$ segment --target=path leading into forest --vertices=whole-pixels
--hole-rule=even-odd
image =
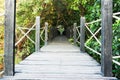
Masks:
[[[60,37],[57,37],[51,42],[46,46],[42,47],[40,52],[36,52],[32,54],[24,60],[17,65],[16,64],[15,70],[16,72],[14,77],[11,77],[11,79],[20,80],[26,79],[29,80],[111,80],[115,78],[103,77],[101,74],[101,67],[99,63],[98,63],[86,53],[81,53],[79,47],[77,47],[69,43],[66,37],[62,36],[58,36]]]

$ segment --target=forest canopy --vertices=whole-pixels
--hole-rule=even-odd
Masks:
[[[34,20],[35,16],[41,16],[41,19],[42,23],[46,21],[50,22],[48,23],[54,26],[60,24],[64,24],[62,25],[68,26],[72,24],[74,23],[72,22],[79,22],[79,20],[78,16],[81,17],[79,16],[84,16],[90,13],[91,13],[90,8],[95,7],[92,5],[96,5],[95,3],[98,2],[97,4],[99,4],[99,2],[100,1],[90,0],[21,0],[18,2],[17,11],[17,22],[19,25],[28,26],[35,21]],[[97,5],[100,9],[100,5]]]

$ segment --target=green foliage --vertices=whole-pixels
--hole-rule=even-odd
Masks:
[[[119,36],[120,32],[120,20],[113,20],[113,24],[114,22],[113,27],[113,45],[112,43],[113,54],[111,55],[115,56],[119,56],[120,54],[120,49],[119,51],[120,47],[120,34]],[[93,7],[89,7],[88,12],[89,14],[86,15],[86,20],[89,22],[95,20],[100,19],[100,14],[101,16],[100,9],[100,2],[99,0],[97,1],[96,2]],[[88,42],[87,45],[88,46],[96,51],[101,53],[101,48],[97,41],[94,39],[90,39],[92,40]],[[120,78],[120,71],[119,73],[120,69],[120,66],[116,65],[118,64],[113,64],[113,72],[114,76],[117,76],[115,77]],[[94,34],[96,30],[101,26],[100,23],[101,22],[97,23],[96,23],[89,26],[89,27]],[[86,49],[87,52],[99,62],[100,62],[100,56],[96,54],[88,49]],[[114,1],[114,5],[116,7],[112,9],[114,10],[112,11],[117,12],[119,11],[117,7],[119,7],[120,1],[118,0],[119,1]],[[87,31],[86,32],[86,40],[90,38],[91,34]],[[97,35],[96,33],[96,37],[101,41],[101,33],[100,31]],[[114,59],[119,62],[120,62],[120,59]]]
[[[112,44],[113,48],[113,56],[117,56],[120,55],[120,50],[119,52],[120,44],[120,34],[119,36],[120,32],[120,20],[116,20],[114,24],[113,25],[113,46]]]
[[[94,50],[100,53],[101,53],[101,46],[94,37],[89,41],[87,42],[87,46],[88,46]],[[92,32],[93,33],[94,33],[99,29],[100,23],[93,23],[95,24],[91,24],[89,27]],[[100,62],[100,56],[97,54],[88,49],[85,50],[94,58],[99,62]],[[86,40],[89,40],[92,35],[87,29],[86,32]],[[101,40],[101,34],[100,36],[101,32],[100,30],[95,36],[97,37],[100,42]]]
[[[65,28],[61,25],[60,25],[57,27],[59,32],[60,32],[60,35],[63,35],[64,29]]]
[[[114,6],[113,10],[114,12],[118,12],[119,10],[120,4],[120,0],[113,0],[113,8]]]
[[[81,7],[82,8],[85,10],[86,10],[86,6],[88,5],[91,6],[94,2],[94,0],[67,0],[65,1],[69,4],[68,7],[69,8],[76,10],[78,10],[82,11]],[[84,15],[85,15],[85,14],[84,13]]]
[[[119,51],[120,47],[120,34],[119,36],[120,32],[120,20],[116,20],[113,25],[113,42],[112,46],[113,52],[113,56],[119,56],[120,54],[120,49]],[[113,70],[114,76],[118,76],[116,77],[120,78],[120,71],[119,73],[120,69],[120,66],[119,66],[115,64],[113,64]],[[120,62],[120,59],[114,59],[119,62]]]
[[[88,6],[87,9],[88,10],[86,16],[85,14],[86,18],[87,22],[88,22],[102,18],[101,17],[101,10],[100,1],[98,0],[96,0],[94,4],[92,5],[94,6]],[[99,23],[98,22],[98,24],[99,24]]]
[[[53,26],[64,25],[66,30],[66,27],[73,25],[74,22],[80,23],[78,15],[79,16],[84,16],[86,17],[86,21],[88,22],[102,18],[101,17],[101,1],[99,0],[44,0],[29,0],[31,1],[27,1],[20,3],[19,7],[17,11],[17,21],[19,25],[26,26],[28,27],[35,22],[35,16],[39,15],[40,17],[41,15],[41,26],[43,27],[44,22],[46,21],[51,25]],[[113,25],[113,37],[114,35],[113,42],[113,55],[120,55],[120,51],[119,50],[120,46],[119,42],[120,40],[119,31],[120,33],[119,27],[120,21],[116,21]],[[88,46],[99,52],[101,52],[101,48],[99,43],[94,39],[90,39],[92,40],[88,42],[87,45]],[[95,33],[101,25],[99,21],[98,23],[92,24],[94,25],[89,25],[89,28],[93,31],[91,32]],[[100,56],[87,49],[85,50],[92,56],[99,62],[100,62]],[[119,76],[119,74],[118,70],[120,69],[118,65],[113,64],[113,70],[114,76]],[[119,7],[120,1],[118,0],[112,2],[114,2],[114,5],[112,6],[116,7],[113,9],[115,13],[116,12],[119,11]],[[27,47],[27,51],[30,53],[34,51],[34,46],[32,47]],[[90,31],[89,33],[86,29],[86,40],[88,40],[91,36]],[[100,42],[101,38],[101,32],[100,32],[96,34],[96,36],[99,40]],[[31,44],[29,40],[28,42],[24,43],[26,44],[30,46],[31,46],[32,42]],[[73,43],[73,39],[72,38],[68,40]],[[29,36],[35,38],[33,37],[35,36],[30,34]],[[42,45],[44,45],[44,42],[41,42]]]
[[[73,25],[75,22],[79,24],[80,22],[80,16],[84,16],[86,17],[86,21],[89,22],[95,20],[100,19],[101,15],[101,7],[100,5],[101,1],[99,0],[21,0],[17,1],[17,25],[19,26],[23,26],[27,28],[30,28],[35,22],[35,17],[37,16],[41,16],[41,27],[44,27],[44,22],[48,22],[51,27],[48,28],[50,28],[60,25],[66,26],[65,27],[66,30],[68,26],[71,29],[69,26]],[[18,63],[23,59],[35,51],[35,47],[33,43],[31,41],[26,38],[22,41],[21,41],[20,45],[16,47],[16,63]],[[114,24],[113,25],[113,56],[115,56],[120,55],[120,33],[120,21],[113,20]],[[90,39],[92,40],[88,42],[87,45],[88,46],[99,52],[101,52],[101,48],[100,46],[95,39]],[[3,44],[4,28],[0,26],[0,54],[3,53]],[[120,4],[120,0],[113,0],[113,12],[118,12],[119,10]],[[113,70],[114,76],[120,77],[120,66],[113,64]],[[100,23],[96,23],[92,25],[89,25],[89,27],[92,31],[94,34],[96,31],[101,25]],[[100,62],[100,56],[87,49],[85,50],[92,56],[99,62]],[[21,32],[17,30],[16,33],[16,41],[20,39],[22,36]],[[35,31],[32,31],[29,35],[31,39],[35,41]],[[88,40],[91,36],[90,31],[89,33],[86,29],[86,40]],[[99,32],[96,36],[100,41],[101,39],[101,32]],[[0,13],[4,11],[4,9],[3,5],[0,5]],[[41,48],[44,44],[44,43],[41,39]],[[3,62],[3,58],[0,57],[0,63]],[[3,4],[3,1],[5,0],[0,0],[0,4]],[[0,23],[2,20],[2,23],[4,19],[0,17]],[[73,39],[72,38],[68,40],[73,43]],[[115,59],[118,61],[120,61],[120,59]],[[27,30],[23,31],[26,32],[27,32]],[[43,35],[44,37],[44,34]]]
[[[4,53],[4,27],[2,26],[0,26],[0,55],[3,55]],[[4,12],[4,0],[0,0],[0,5],[1,3],[0,8],[0,14],[3,14]],[[2,68],[3,70],[3,56],[0,56],[0,72],[1,70]],[[0,24],[4,22],[4,16],[0,16]]]
[[[0,65],[3,64],[3,59],[4,59],[1,55],[0,57]]]
[[[4,39],[3,41],[4,37],[4,27],[2,26],[0,26],[1,30],[0,28],[0,54],[3,54],[4,53],[3,48],[4,50],[3,46],[4,48],[3,44],[4,46]]]
[[[119,51],[120,47],[120,34],[119,36],[120,32],[120,20],[115,20],[114,24],[113,25],[113,36],[112,51],[113,51],[112,55],[115,56],[119,56],[120,54],[120,49]],[[98,52],[101,52],[101,48],[97,41],[94,39],[93,39],[87,43],[87,47],[88,46]],[[119,69],[120,71],[120,66],[116,64],[113,64],[113,70],[114,76],[118,77],[119,78],[120,78],[120,74]],[[96,54],[88,49],[86,49],[87,52],[99,62],[100,62],[100,56]],[[97,27],[98,25],[96,27],[96,24],[92,25],[91,24],[90,29],[91,29],[93,33],[99,28]],[[89,36],[90,33],[89,34],[86,30],[87,34],[86,38],[89,39],[90,38],[90,34]],[[101,35],[100,33],[95,36],[98,37],[99,40],[101,40],[100,34]],[[120,62],[120,59],[114,59],[119,62]]]
[[[113,76],[116,76],[119,80],[120,78],[120,66],[115,64],[113,64],[113,69],[112,73],[113,71]],[[120,62],[120,58],[118,61]]]
[[[73,44],[74,44],[74,39],[72,38],[71,37],[68,41]]]

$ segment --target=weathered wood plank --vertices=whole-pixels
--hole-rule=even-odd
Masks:
[[[112,5],[113,1],[111,0],[103,0],[101,1],[102,9],[102,33],[101,31],[102,35],[102,47],[101,45],[102,49],[102,53],[101,62],[102,66],[101,64],[103,75],[106,76],[112,76],[112,14],[113,16],[112,9]]]
[[[36,33],[35,46],[35,51],[38,52],[39,52],[40,48],[40,16],[37,16],[36,19]]]
[[[30,65],[32,66],[28,65],[17,65],[16,68],[16,70],[19,69],[31,70],[29,69],[33,70],[37,69],[41,70],[42,68],[42,70],[49,69],[55,69],[53,70],[57,69],[62,69],[62,70],[65,69],[69,70],[67,69],[72,70],[72,69],[77,70],[82,70],[80,69],[85,70],[90,70],[94,68],[94,70],[100,70],[101,67],[99,66],[81,66],[83,65],[77,66],[70,66],[72,65],[68,66],[63,66],[60,68],[60,66],[58,65],[53,66],[55,65],[47,65],[49,66],[43,65]]]
[[[81,52],[85,52],[85,44],[84,46],[85,42],[85,17],[81,17],[80,22],[80,32],[81,36],[80,37],[80,50]]]
[[[66,78],[65,77],[61,78],[57,77],[59,78],[56,77],[52,78],[47,78],[43,77],[45,78],[38,77],[34,77],[30,76],[27,77],[23,76],[25,77],[21,76],[19,77],[14,78],[16,80],[117,80],[117,79],[113,77],[114,78],[104,77],[100,78],[102,77],[82,77],[76,78],[74,77],[70,78],[72,77],[68,78],[70,77]],[[10,80],[14,79],[12,77],[10,78],[7,79],[6,77],[6,80]]]
[[[78,77],[76,78],[85,77],[91,77],[91,76],[95,78],[96,77],[101,78],[99,77],[103,77],[101,75],[97,74],[85,74],[87,75],[83,74],[79,75],[80,74],[70,74],[72,73],[68,74],[30,74],[22,73],[24,74],[16,73],[15,77],[16,75],[16,77],[23,76],[30,76],[34,77],[35,76],[43,78],[47,77],[45,78],[56,78],[54,77],[59,78],[65,77],[63,78],[68,77],[66,78],[70,77],[68,78],[73,77]]]
[[[87,71],[81,70],[83,71],[77,70],[73,71],[67,70],[61,71],[63,70],[47,70],[49,69],[45,70],[40,70],[42,71],[36,70],[31,70],[33,71],[29,70],[25,70],[24,69],[20,70],[16,70],[16,73],[22,73],[20,74],[24,73],[28,73],[39,74],[67,74],[71,73],[76,74],[88,74],[86,73],[93,74],[101,74],[101,72],[96,70],[85,70]]]
[[[4,57],[5,65],[5,70],[4,75],[7,76],[13,76],[14,74],[14,61],[15,47],[15,20],[16,8],[15,10],[16,6],[16,0],[5,0],[5,37],[4,35],[5,41],[3,42],[5,42],[4,46],[5,58]]]

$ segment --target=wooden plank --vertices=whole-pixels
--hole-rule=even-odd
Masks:
[[[81,52],[85,52],[85,44],[84,46],[85,42],[85,17],[81,17],[80,22],[80,32],[81,36],[80,37],[80,50]]]
[[[19,64],[26,65],[54,65],[55,66],[56,65],[61,66],[59,65],[66,66],[71,66],[69,65],[76,66],[81,66],[79,65],[84,66],[96,66],[100,65],[95,63],[97,62],[90,62],[86,61],[76,62],[64,62],[62,63],[58,62],[60,63],[54,62],[44,62],[40,61],[42,62],[38,61],[24,61],[26,62],[22,62]],[[33,64],[33,62],[34,62],[34,63]]]
[[[52,69],[65,69],[69,70],[67,69],[72,70],[81,70],[82,69],[86,71],[87,70],[91,70],[92,69],[96,70],[100,70],[101,67],[99,66],[81,66],[83,65],[77,66],[70,66],[72,65],[68,66],[64,66],[64,65],[60,67],[59,65],[54,66],[48,65],[49,66],[43,65],[30,65],[32,66],[28,65],[19,65],[15,66],[17,71],[17,69],[26,69],[24,70],[33,69],[31,70],[37,69],[41,70]]]
[[[54,77],[58,78],[62,78],[65,77],[63,78],[67,77],[66,78],[70,77],[68,78],[72,77],[70,78],[75,77],[79,78],[82,77],[91,77],[91,76],[95,78],[96,77],[100,77],[98,78],[102,77],[102,76],[98,74],[93,74],[95,75],[91,74],[85,74],[87,75],[83,74],[79,75],[80,74],[70,74],[72,73],[68,74],[30,74],[22,73],[24,74],[16,73],[15,77],[16,75],[16,77],[23,76],[30,76],[34,77],[34,76],[43,78],[47,77],[45,78],[56,78]]]
[[[57,59],[59,57],[55,58],[56,57],[51,58],[47,57],[49,58],[43,58],[45,59],[37,57],[31,58],[33,57],[29,58],[26,58],[26,60],[41,61],[53,61]],[[90,59],[87,58],[89,57],[83,57],[85,58],[80,57],[75,59],[69,59],[71,58],[67,59],[63,59],[66,61],[94,61],[96,60]],[[65,56],[64,58],[66,58]],[[54,59],[53,60],[53,58],[54,58]]]
[[[40,74],[67,74],[71,73],[76,74],[89,74],[87,73],[92,74],[101,74],[101,71],[99,70],[100,71],[96,70],[91,69],[93,70],[80,70],[82,71],[78,70],[71,70],[73,71],[69,70],[56,70],[58,69],[54,70],[50,70],[52,69],[48,70],[48,69],[39,71],[39,69],[37,70],[38,69],[34,70],[30,70],[20,69],[22,70],[18,69],[20,70],[16,70],[16,73],[27,73]]]
[[[90,76],[86,77],[80,77],[76,78],[74,77],[70,78],[72,77],[68,78],[70,77],[66,78],[64,77],[60,78],[54,77],[55,78],[50,78],[42,77],[44,78],[40,77],[32,76],[25,77],[27,76],[18,76],[20,77],[11,78],[13,77],[9,78],[4,78],[7,80],[13,80],[11,79],[18,80],[118,80],[116,78],[102,77],[103,78],[99,77],[88,77]]]
[[[104,76],[112,76],[112,14],[113,16],[112,9],[112,2],[114,1],[110,0],[103,0],[101,1],[102,9],[102,53],[101,62],[101,66],[102,68],[101,69],[103,73]]]
[[[85,80],[90,80],[88,78],[94,79],[98,79],[96,78],[101,79],[108,79],[106,78],[110,79],[114,79],[113,80],[117,78],[111,77],[112,78],[108,77],[103,77],[98,74],[93,74],[95,75],[91,74],[85,74],[87,75],[83,74],[78,75],[80,74],[28,74],[24,73],[22,74],[18,73],[14,76],[17,76],[14,78],[20,78],[20,75],[22,77],[26,77],[27,76],[32,78],[35,77],[39,78],[37,77],[42,78],[58,78],[56,79],[63,78],[74,78],[76,80],[76,78],[82,79],[80,78],[85,78]]]
[[[37,16],[36,19],[36,37],[35,42],[36,40],[35,45],[35,51],[38,52],[39,52],[40,48],[40,16]]]
[[[4,62],[5,65],[5,69],[4,74],[6,76],[13,76],[14,74],[14,59],[15,55],[14,57],[15,51],[15,21],[16,7],[16,0],[5,0],[5,37],[4,35],[5,40],[4,43],[5,41],[4,47],[5,57],[4,55],[5,59],[4,57],[5,64]]]
[[[63,57],[65,56],[61,57],[63,56],[59,57],[51,57],[53,56],[49,57],[43,57],[45,58],[41,57],[38,57],[40,56],[32,58],[32,56],[28,58],[26,58],[25,62],[28,61],[44,61],[53,62],[62,61],[60,60],[67,62],[67,61],[72,62],[77,62],[75,61],[84,62],[90,62],[88,61],[93,62],[97,64],[98,64],[96,61],[91,58],[90,58],[86,56],[87,57],[81,57],[83,56],[79,57]],[[21,63],[24,62],[23,60]]]

